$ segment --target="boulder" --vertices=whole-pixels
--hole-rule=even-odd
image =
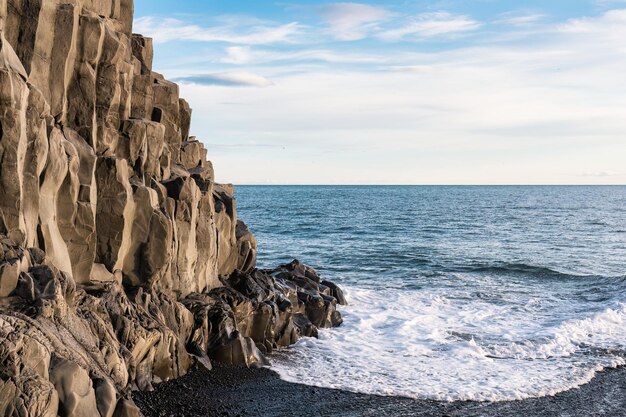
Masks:
[[[197,167],[201,167],[206,164],[206,160],[207,152],[203,144],[199,142],[194,140],[195,141],[187,141],[182,143],[181,147],[180,162],[182,166],[188,170],[193,169]]]
[[[139,409],[131,400],[123,399],[118,402],[113,417],[141,417],[141,413]]]
[[[50,380],[55,387],[59,397],[59,415],[62,417],[91,417],[99,414],[92,382],[86,370],[81,367],[77,364],[63,359],[54,359],[50,374]]]
[[[115,387],[110,381],[103,379],[98,379],[94,381],[94,387],[96,399],[96,404],[100,417],[112,417],[115,411],[117,403],[117,395]]]

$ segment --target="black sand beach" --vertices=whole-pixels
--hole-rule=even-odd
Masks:
[[[446,402],[366,395],[294,384],[283,381],[270,369],[247,369],[217,365],[213,371],[197,370],[180,379],[159,385],[154,392],[137,392],[133,398],[146,417],[275,416],[423,416],[451,417],[480,416],[571,417],[607,416],[613,417],[626,416],[626,368],[612,369],[600,373],[589,383],[579,388],[548,397],[509,402],[491,403],[465,402]]]

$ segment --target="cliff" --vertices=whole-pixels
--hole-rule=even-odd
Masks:
[[[345,302],[339,288],[320,279],[315,271],[297,262],[267,272],[256,269],[256,239],[237,217],[232,185],[216,184],[205,146],[189,135],[191,108],[179,95],[178,86],[152,70],[152,40],[132,33],[133,0],[0,0],[0,416],[139,416],[129,396],[131,390],[150,390],[153,384],[181,376],[194,366],[211,367],[211,359],[250,366],[266,364],[265,353],[342,322],[335,304]]]

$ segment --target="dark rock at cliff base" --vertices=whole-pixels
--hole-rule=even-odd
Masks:
[[[36,1],[0,0],[0,415],[16,417],[129,417],[141,414],[131,401],[132,390],[151,390],[158,383],[183,376],[194,367],[211,368],[211,359],[250,366],[267,365],[266,353],[316,333],[317,328],[341,323],[335,308],[341,292],[323,284],[313,270],[297,262],[278,271],[256,271],[257,244],[253,234],[237,215],[233,185],[215,184],[212,164],[202,143],[189,134],[192,111],[176,85],[152,70],[153,41],[132,32],[133,0],[54,0]]]
[[[254,366],[264,365],[268,363],[263,354],[272,352],[276,348],[291,345],[304,336],[317,336],[317,328],[341,325],[341,317],[336,308],[337,303],[335,298],[321,293],[326,287],[319,286],[315,289],[300,287],[297,282],[305,282],[308,288],[315,282],[302,275],[297,275],[305,265],[297,263],[302,267],[296,272],[290,271],[284,274],[275,274],[274,271],[256,269],[248,273],[237,271],[222,280],[224,285],[207,293],[191,295],[180,301],[194,314],[195,325],[194,343],[211,358],[221,362]]]
[[[330,290],[330,295],[336,299],[338,304],[343,305],[348,305],[348,303],[344,295],[343,291],[339,286],[332,282],[330,281],[324,280],[320,283],[324,286],[328,287]]]

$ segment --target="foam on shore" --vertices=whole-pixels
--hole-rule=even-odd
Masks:
[[[346,322],[341,328],[322,332],[319,339],[303,339],[293,348],[276,356],[274,368],[285,381],[362,393],[446,400],[504,401],[552,395],[587,383],[602,369],[624,365],[624,351],[626,347],[626,306],[617,298],[608,303],[611,307],[593,312],[593,305],[567,303],[539,286],[521,292],[511,288],[498,288],[499,293],[508,295],[505,301],[489,296],[489,286],[496,284],[460,276],[456,279],[468,285],[427,290],[412,290],[346,288],[351,305],[342,311]]]

